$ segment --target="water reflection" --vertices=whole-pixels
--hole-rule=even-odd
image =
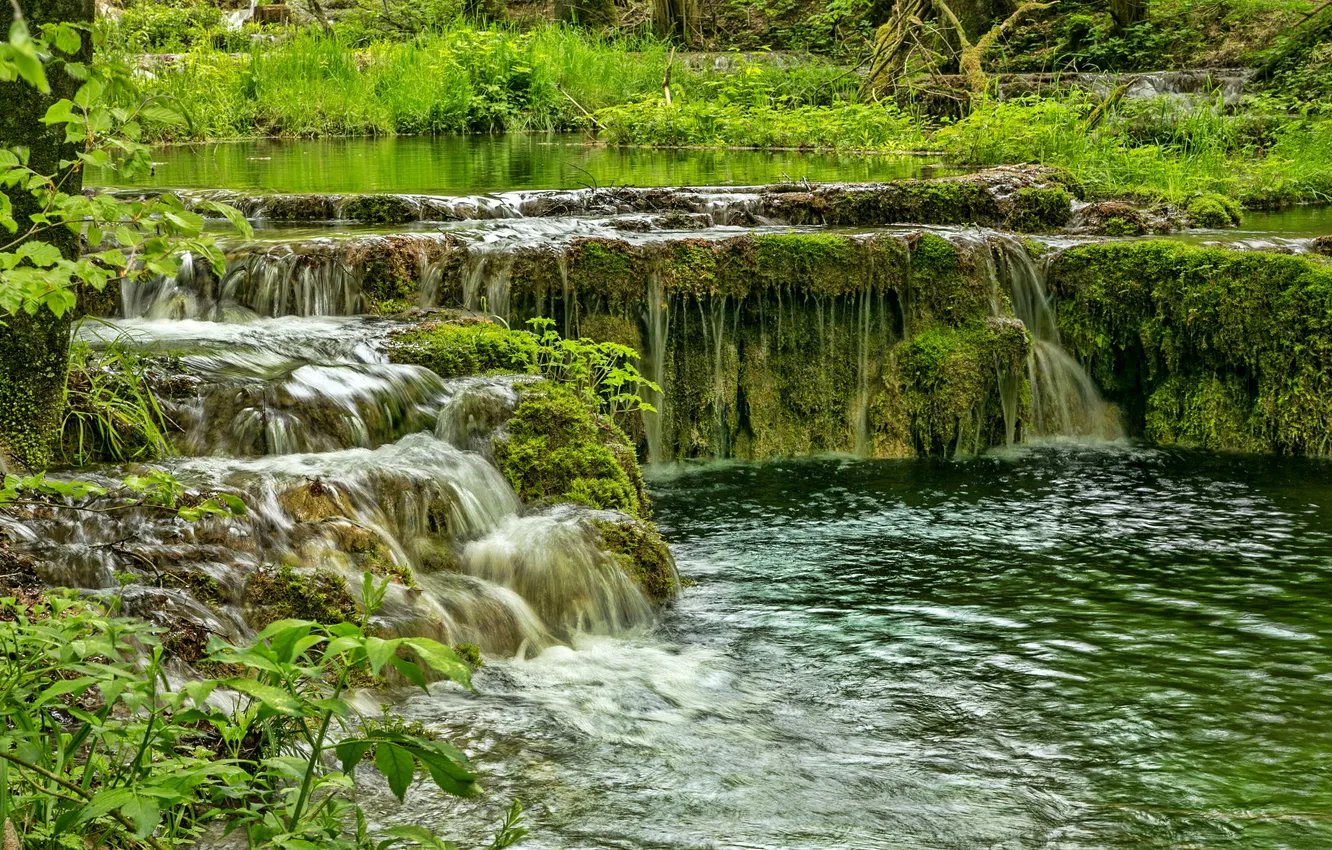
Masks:
[[[814,154],[790,151],[672,150],[604,147],[578,134],[529,135],[515,134],[503,136],[454,136],[284,140],[274,139],[154,148],[155,174],[131,185],[189,188],[261,189],[282,192],[391,192],[433,194],[463,194],[531,189],[627,186],[749,185],[807,179],[811,181],[868,181],[955,173],[958,169],[942,169],[934,159],[897,155]],[[88,185],[105,185],[108,178],[93,168],[88,175]],[[125,180],[115,177],[115,185],[125,185]]]

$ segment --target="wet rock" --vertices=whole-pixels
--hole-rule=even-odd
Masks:
[[[1117,237],[1144,235],[1148,233],[1171,233],[1183,226],[1179,211],[1164,205],[1148,208],[1139,207],[1117,201],[1100,201],[1078,206],[1074,211],[1067,230],[1071,233]]]
[[[355,516],[354,509],[346,497],[335,488],[318,479],[285,491],[278,496],[278,502],[287,515],[298,522],[315,523],[339,517]]]
[[[1326,235],[1315,238],[1312,243],[1312,252],[1325,256],[1332,257],[1332,235]]]
[[[599,533],[604,547],[615,556],[622,570],[633,579],[648,597],[658,602],[668,601],[678,595],[680,588],[680,578],[668,546],[654,525],[622,514],[599,512],[591,521]]]

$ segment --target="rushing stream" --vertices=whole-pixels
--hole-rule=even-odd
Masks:
[[[843,457],[760,463],[719,461],[649,468],[657,520],[691,586],[662,614],[603,550],[587,509],[522,503],[491,457],[491,439],[517,406],[522,377],[443,378],[423,367],[390,362],[385,342],[411,307],[459,306],[503,316],[556,315],[570,334],[569,252],[582,243],[693,246],[796,230],[763,213],[761,198],[734,185],[804,179],[876,180],[933,173],[925,160],[606,150],[565,138],[279,142],[164,150],[154,185],[296,192],[408,192],[416,216],[399,225],[346,226],[343,215],[281,217],[279,201],[259,196],[247,210],[262,226],[254,243],[228,245],[228,270],[216,277],[189,261],[179,276],[125,287],[113,321],[80,330],[93,346],[116,337],[166,371],[178,457],[163,462],[188,484],[240,493],[251,507],[245,523],[182,530],[173,519],[43,518],[13,531],[62,570],[48,580],[109,592],[126,563],[188,563],[217,582],[219,600],[210,611],[175,584],[126,590],[128,612],[150,617],[178,606],[223,637],[250,635],[245,583],[278,563],[321,568],[355,581],[371,559],[418,576],[420,588],[395,586],[376,626],[478,645],[487,657],[472,694],[447,685],[397,708],[441,731],[475,758],[486,793],[462,802],[417,786],[401,806],[367,772],[361,793],[381,823],[421,823],[461,842],[482,843],[514,797],[528,806],[531,848],[902,850],[1322,850],[1332,845],[1332,607],[1332,466],[1327,461],[1221,456],[1148,449],[1124,438],[1119,416],[1062,344],[1041,253],[1020,237],[975,227],[931,227],[987,288],[984,328],[1024,325],[1031,344],[1024,360],[983,366],[1003,397],[999,440],[944,447],[962,459],[868,460]],[[664,365],[687,357],[718,397],[755,350],[737,347],[741,300],[666,293],[659,271],[647,271],[633,323],[646,374],[666,385],[662,411],[675,403]],[[907,333],[897,293],[866,291],[768,306],[779,337],[784,321],[822,343],[855,328],[857,454],[869,453],[870,351]],[[1240,240],[1302,251],[1328,220],[1324,210],[1257,218],[1245,231],[1189,233],[1192,241]],[[590,185],[709,185],[677,208],[615,208],[634,192],[541,192]],[[922,227],[828,230],[910,251]],[[404,287],[413,300],[379,317],[373,284]],[[663,457],[662,415],[643,421],[643,456]],[[557,269],[547,290],[513,285],[519,259],[528,273]],[[717,400],[715,455],[727,454],[726,405]]]
[[[1326,848],[1332,841],[1332,781],[1325,735],[1332,720],[1332,619],[1324,602],[1332,571],[1332,471],[1326,464],[1168,453],[1118,443],[1099,447],[1053,444],[961,462],[816,460],[759,465],[711,464],[657,477],[658,519],[672,542],[683,573],[697,579],[659,632],[623,640],[593,639],[522,662],[495,662],[478,677],[479,693],[414,700],[405,712],[452,729],[470,743],[491,790],[481,809],[493,817],[511,795],[529,803],[536,832],[529,846],[556,848],[1116,848]],[[391,817],[481,831],[477,815],[423,794]]]

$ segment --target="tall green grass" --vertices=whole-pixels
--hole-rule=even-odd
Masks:
[[[642,35],[608,39],[566,27],[550,26],[524,32],[459,26],[407,42],[379,43],[356,51],[319,32],[303,32],[277,44],[255,44],[248,55],[230,56],[202,47],[155,71],[147,93],[173,98],[191,118],[188,127],[148,126],[147,135],[159,141],[237,138],[258,135],[299,136],[461,133],[566,129],[589,126],[586,113],[659,95],[671,53],[667,43]],[[744,65],[737,71],[691,71],[677,60],[672,71],[672,89],[681,97],[763,99],[801,105],[826,104],[853,91],[854,81],[835,67],[819,63],[798,64],[786,70]]]

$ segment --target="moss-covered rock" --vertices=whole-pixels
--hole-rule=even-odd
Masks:
[[[626,517],[613,519],[603,515],[593,521],[607,550],[615,555],[625,573],[633,579],[648,597],[658,602],[665,602],[678,595],[680,588],[679,575],[667,544],[653,524]]]
[[[1242,220],[1241,206],[1229,197],[1214,193],[1209,193],[1192,198],[1187,204],[1186,208],[1189,226],[1207,228],[1222,228],[1238,226]]]
[[[634,448],[625,434],[612,421],[596,413],[578,393],[568,387],[543,380],[523,388],[520,402],[505,431],[494,439],[493,450],[498,465],[524,502],[571,502],[599,509],[616,510],[641,518],[648,514],[648,502]]]
[[[455,377],[495,373],[529,373],[536,363],[537,341],[531,333],[511,330],[492,322],[476,319],[455,320],[426,322],[391,336],[388,349],[391,362],[424,366],[442,377]]]
[[[1139,242],[1081,246],[1062,252],[1051,265],[1050,286],[1060,300],[1059,325],[1066,349],[1090,366],[1091,376],[1140,433],[1160,442],[1180,442],[1249,452],[1259,446],[1275,453],[1332,454],[1332,266],[1313,258],[1260,252],[1192,247],[1171,242]]]
[[[247,619],[252,627],[258,629],[280,619],[297,618],[330,625],[360,619],[359,609],[343,578],[325,570],[297,570],[290,566],[285,565],[277,568],[263,568],[251,575],[244,591]]]
[[[1056,231],[1066,226],[1072,215],[1071,206],[1072,200],[1069,194],[1061,188],[1023,188],[1018,190],[1014,199],[1012,210],[1007,219],[1006,226],[1011,230],[1036,233]]]
[[[455,241],[425,236],[397,234],[357,242],[344,258],[358,276],[363,300],[368,310],[374,305],[416,304],[419,299],[419,284],[432,268],[440,275],[456,273],[461,264],[461,250]]]
[[[1323,256],[1332,257],[1332,235],[1323,235],[1315,238],[1312,243],[1312,252]]]
[[[976,321],[962,328],[938,326],[921,331],[904,344],[898,354],[895,378],[900,386],[894,390],[901,400],[899,409],[906,417],[911,441],[917,454],[950,455],[980,451],[1005,440],[1006,425],[999,384],[1000,374],[1020,375],[1031,343],[1025,327],[1018,321]],[[891,433],[901,431],[901,422],[892,420],[875,424]]]
[[[418,214],[411,204],[404,197],[393,195],[364,195],[350,198],[343,202],[340,211],[340,218],[372,224],[403,224],[417,219]]]

